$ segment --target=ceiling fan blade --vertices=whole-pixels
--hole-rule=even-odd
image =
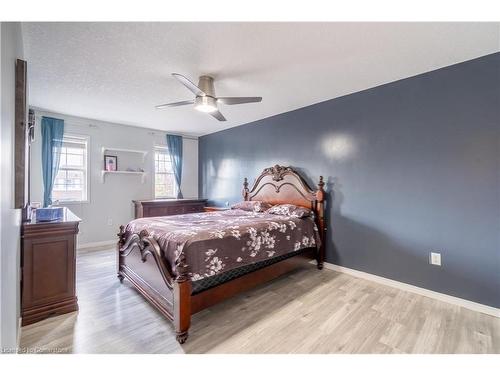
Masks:
[[[181,83],[197,96],[204,96],[207,94],[204,92],[192,82],[189,79],[182,75],[177,73],[172,73],[172,77],[173,76]]]
[[[262,97],[220,97],[216,99],[218,100],[217,101],[223,104],[229,105],[242,104],[248,103],[261,102],[262,101]]]
[[[194,100],[188,100],[184,101],[176,102],[164,104],[155,106],[156,109],[162,109],[170,107],[174,107],[187,105],[194,104]]]
[[[226,121],[226,119],[222,114],[222,113],[217,110],[217,111],[212,112],[208,113],[213,116],[215,118],[220,121]]]

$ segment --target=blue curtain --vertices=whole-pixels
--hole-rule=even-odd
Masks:
[[[59,167],[60,157],[64,131],[64,120],[47,117],[42,117],[41,125],[42,141],[42,169],[44,189],[44,200],[43,204],[45,208],[53,203],[51,198],[53,185]]]
[[[178,187],[178,192],[177,199],[183,198],[181,190],[182,165],[183,157],[183,140],[181,136],[167,134],[166,138],[167,144],[175,177],[176,182]]]

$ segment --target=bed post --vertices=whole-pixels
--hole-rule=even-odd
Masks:
[[[120,225],[119,229],[119,233],[117,235],[119,239],[117,245],[117,278],[118,276],[120,282],[123,282],[124,278],[120,271],[121,261],[120,251],[121,247],[125,244],[125,235],[124,226]]]
[[[319,233],[321,240],[321,245],[318,250],[317,257],[317,268],[321,270],[323,266],[325,256],[326,234],[326,228],[324,212],[324,205],[325,197],[324,184],[323,176],[320,176],[318,184],[318,189],[316,193],[316,209],[318,216],[318,227]]]
[[[183,258],[178,261],[176,266],[178,274],[173,283],[174,309],[174,325],[176,333],[176,338],[179,343],[182,344],[188,339],[188,331],[190,326],[191,312],[191,293],[192,289],[191,280],[188,273],[188,267],[185,263]]]
[[[249,200],[248,199],[249,190],[248,187],[248,181],[246,177],[244,178],[242,194],[245,201]]]

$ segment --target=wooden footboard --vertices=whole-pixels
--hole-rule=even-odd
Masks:
[[[117,247],[118,259],[118,278],[122,281],[126,277],[141,294],[167,318],[174,323],[177,340],[182,344],[187,339],[191,313],[191,281],[187,273],[188,269],[181,259],[176,266],[180,274],[175,278],[168,268],[157,241],[145,231],[138,234],[125,234],[123,226],[120,226],[119,239]]]

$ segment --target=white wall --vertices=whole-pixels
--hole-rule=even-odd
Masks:
[[[31,194],[31,202],[43,202],[43,187],[41,161],[41,132],[40,121],[42,116],[48,116],[65,119],[65,133],[69,133],[90,136],[90,156],[89,173],[90,181],[89,202],[78,204],[66,204],[72,211],[82,219],[78,241],[80,245],[84,244],[115,240],[119,225],[128,223],[134,216],[132,200],[153,198],[153,150],[155,145],[162,145],[166,144],[165,133],[160,131],[105,122],[42,111],[35,108],[36,116],[36,126],[35,141],[32,147]],[[143,167],[147,173],[145,183],[141,183],[141,178],[136,175],[107,175],[103,184],[101,180],[101,172],[103,168],[102,146],[148,151]],[[198,198],[198,139],[184,138],[183,147],[184,160],[183,165],[182,190],[185,198]],[[118,167],[122,170],[121,160],[125,160],[126,155],[118,155]]]
[[[14,137],[15,115],[15,60],[23,57],[23,47],[20,23],[8,23],[2,22],[0,34],[1,42],[1,53],[0,96],[1,106],[0,129],[0,153],[1,157],[0,182],[0,312],[0,346],[7,349],[16,347],[17,343],[18,323],[20,307],[20,290],[19,276],[20,254],[20,210],[14,209]]]

